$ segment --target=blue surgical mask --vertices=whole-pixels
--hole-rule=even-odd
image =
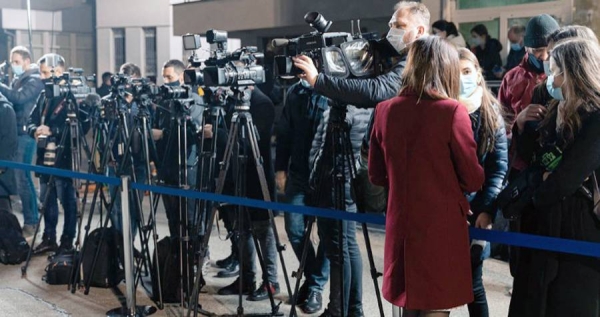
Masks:
[[[549,93],[555,100],[559,100],[560,101],[564,100],[564,97],[562,93],[562,88],[560,87],[554,88],[553,84],[554,82],[554,75],[549,75],[546,82],[546,87]]]
[[[529,54],[528,58],[528,62],[531,67],[539,74],[544,73],[544,69],[543,62],[536,58],[533,54]]]
[[[24,73],[23,66],[21,65],[11,65],[13,73],[14,74],[17,76],[19,76]]]
[[[461,75],[460,78],[460,92],[459,97],[464,99],[470,97],[478,87],[477,78],[478,78],[477,73],[471,73],[473,74],[465,75]]]
[[[167,86],[171,86],[174,87],[181,86],[180,82],[179,81],[175,81],[173,82],[164,84]]]
[[[513,43],[511,42],[510,46],[511,50],[515,51],[519,51],[523,49],[523,46],[519,43]]]
[[[469,42],[471,46],[479,46],[483,43],[482,42],[481,38],[477,37],[471,37],[473,38],[469,39]]]
[[[545,73],[547,77],[551,76],[551,72],[549,66],[549,61],[543,61],[543,63],[544,73]]]

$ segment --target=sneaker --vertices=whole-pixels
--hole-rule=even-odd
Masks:
[[[25,224],[22,229],[22,234],[24,238],[28,238],[33,236],[35,232],[35,225],[31,225]]]
[[[56,255],[60,255],[73,252],[74,250],[73,244],[69,242],[61,242],[60,246],[58,248],[55,253]]]
[[[216,277],[221,278],[225,278],[238,276],[239,274],[239,263],[237,259],[235,259],[230,262],[229,266],[226,267],[222,270],[217,273]]]
[[[215,266],[219,268],[227,268],[235,259],[233,253],[224,259],[218,260],[215,262]]]
[[[238,278],[231,284],[218,290],[217,294],[222,295],[238,295],[239,293],[239,283],[240,279]],[[254,282],[248,282],[243,284],[242,295],[246,295],[250,294],[253,290],[255,285],[254,286]]]
[[[267,299],[269,296],[269,290],[267,289],[267,285],[270,289],[270,292],[274,295],[279,294],[280,292],[280,288],[278,283],[263,283],[260,287],[253,291],[247,298],[247,300],[252,301],[261,301]]]
[[[33,253],[35,255],[39,255],[48,252],[53,252],[57,250],[58,246],[54,239],[50,239],[45,236],[42,239],[42,241],[38,246],[34,248]]]
[[[315,291],[310,291],[308,297],[305,301],[303,305],[299,306],[304,313],[309,314],[313,314],[321,310],[322,308],[322,296],[321,292]]]

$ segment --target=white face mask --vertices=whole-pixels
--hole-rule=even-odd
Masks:
[[[396,28],[390,28],[390,29],[386,37],[388,41],[396,50],[399,53],[406,48],[407,44],[406,43],[405,44],[403,39],[406,32],[405,30]]]

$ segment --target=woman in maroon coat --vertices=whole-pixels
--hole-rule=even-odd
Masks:
[[[404,316],[447,316],[450,310],[473,301],[467,217],[470,208],[464,193],[479,191],[484,179],[484,173],[478,162],[470,118],[465,107],[455,100],[459,96],[460,78],[459,59],[457,51],[449,44],[437,37],[424,37],[411,44],[400,96],[377,105],[369,155],[369,176],[373,184],[389,187],[389,196],[387,209],[383,291],[384,297],[395,306],[404,307]]]

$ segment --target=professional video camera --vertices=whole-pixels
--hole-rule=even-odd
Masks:
[[[319,12],[308,12],[304,18],[305,22],[315,29],[315,31],[292,39],[274,39],[271,44],[275,47],[284,47],[284,55],[275,56],[276,69],[278,76],[285,79],[293,78],[303,72],[294,66],[292,57],[299,55],[305,55],[311,58],[319,71],[328,75],[345,78],[350,76],[363,77],[372,75],[372,59],[371,47],[368,41],[362,37],[360,33],[354,38],[352,34],[345,32],[327,32],[333,23],[326,20]]]
[[[63,97],[66,98],[74,97],[78,101],[83,101],[90,93],[95,93],[95,89],[87,85],[87,82],[95,82],[95,76],[83,76],[83,69],[79,68],[69,68],[67,72],[60,76],[52,76],[50,81],[45,84],[45,94],[47,98]]]
[[[264,83],[265,79],[265,73],[264,68],[260,65],[264,57],[264,53],[259,53],[256,47],[243,47],[231,53],[227,52],[227,31],[209,30],[207,33],[207,42],[211,44],[211,54],[210,58],[204,61],[204,68],[198,67],[186,70],[184,76],[184,80],[186,84],[212,87],[223,86],[231,86],[233,87],[254,85]],[[187,50],[197,50],[200,46],[199,35],[184,35],[184,48]],[[198,63],[194,54],[190,58],[190,62],[193,66]]]

